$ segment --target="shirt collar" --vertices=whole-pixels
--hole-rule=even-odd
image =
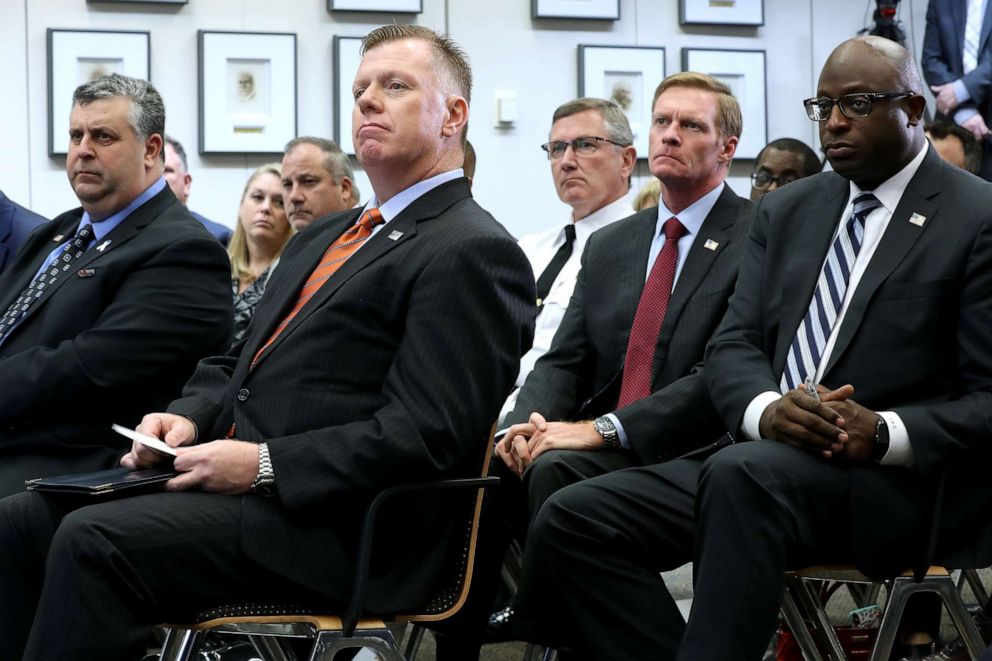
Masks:
[[[592,233],[615,221],[632,215],[634,211],[626,194],[625,195],[593,212],[574,223],[577,241],[582,242]],[[559,234],[559,239],[565,235],[562,229]]]
[[[164,177],[160,177],[129,204],[119,211],[103,219],[94,222],[85,210],[78,228],[81,228],[86,225],[93,225],[94,241],[101,241],[114,229],[135,210],[163,190],[166,184]]]
[[[922,149],[911,161],[898,172],[871,191],[874,195],[890,214],[894,212],[905,190],[921,165],[927,152],[929,143],[925,141]],[[851,180],[849,201],[854,199],[857,195],[864,192]]]
[[[447,182],[460,178],[464,176],[462,168],[458,168],[434,176],[418,182],[390,198],[387,202],[379,206],[375,194],[364,207],[365,211],[371,208],[378,208],[385,224],[389,222],[420,197],[437,187]]]
[[[664,223],[673,216],[677,218],[686,229],[686,235],[696,235],[722,193],[726,184],[722,182],[698,199],[685,209],[677,214],[671,212],[665,205],[663,199],[659,199],[658,216],[656,223],[656,236],[662,232]]]

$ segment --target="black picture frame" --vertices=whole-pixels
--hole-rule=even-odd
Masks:
[[[403,14],[419,14],[423,12],[423,0],[327,0],[327,6],[328,12],[351,12]]]
[[[567,19],[590,20],[609,20],[616,21],[620,19],[620,0],[592,0],[595,4],[594,10],[590,11],[589,7],[582,7],[574,0],[531,0],[532,19]]]
[[[718,25],[744,27],[756,27],[764,25],[764,0],[679,0],[679,24],[683,26],[704,25]]]

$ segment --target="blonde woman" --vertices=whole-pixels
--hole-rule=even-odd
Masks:
[[[256,306],[263,294],[269,276],[293,231],[284,209],[280,166],[276,162],[262,166],[253,172],[244,189],[239,208],[238,222],[229,245],[228,252],[231,260],[232,290],[234,301],[234,343],[240,341],[245,333]]]

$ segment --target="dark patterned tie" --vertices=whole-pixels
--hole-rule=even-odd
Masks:
[[[863,193],[854,198],[851,215],[837,236],[830,248],[806,314],[799,326],[792,343],[780,384],[783,394],[803,383],[806,377],[813,377],[821,361],[824,350],[842,306],[853,265],[863,243],[865,218],[882,203],[871,193]]]
[[[21,293],[0,319],[0,341],[6,338],[10,331],[32,306],[39,300],[46,290],[51,288],[64,279],[73,271],[73,266],[85,252],[87,247],[94,236],[92,226],[88,224],[80,228],[72,240],[66,243],[63,250]]]
[[[663,229],[666,238],[665,243],[653,266],[643,289],[634,317],[624,363],[621,389],[617,407],[621,408],[650,394],[653,360],[658,337],[672,292],[678,260],[678,241],[686,233],[686,229],[677,218],[673,217],[665,222]]]
[[[564,227],[565,241],[553,257],[536,282],[537,304],[538,308],[543,307],[544,302],[548,295],[555,280],[572,254],[574,241],[576,236],[574,224],[572,223]]]

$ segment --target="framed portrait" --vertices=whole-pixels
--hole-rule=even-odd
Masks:
[[[188,0],[87,0],[87,4],[102,4],[106,3],[121,4],[135,4],[168,5],[184,5],[188,3]]]
[[[422,0],[328,0],[328,11],[368,12],[381,12],[418,14],[423,12],[423,5]]]
[[[560,18],[620,20],[620,0],[531,0],[533,18]]]
[[[625,112],[631,127],[638,158],[648,158],[648,135],[652,110],[651,103],[655,89],[665,76],[665,47],[608,46],[578,45],[578,95],[614,100]]]
[[[198,32],[199,82],[199,154],[281,154],[286,143],[296,136],[297,118],[297,84],[296,35],[291,33],[245,33],[204,31]]]
[[[739,103],[744,121],[744,129],[734,157],[740,159],[754,159],[767,142],[767,115],[765,50],[736,50],[683,48],[681,54],[683,71],[695,71],[710,74],[728,86]]]
[[[743,26],[760,26],[764,24],[764,13],[763,0],[679,0],[679,19],[680,25],[720,25]]]
[[[62,156],[67,153],[69,124],[73,93],[79,85],[104,75],[115,73],[148,80],[150,71],[150,32],[68,30],[48,28],[47,34],[48,76],[48,152],[50,156]]]
[[[362,39],[357,37],[343,37],[335,36],[333,42],[333,50],[334,64],[333,68],[334,110],[334,140],[346,155],[354,155],[355,151],[352,138],[352,111],[355,103],[352,93],[352,86],[356,72],[361,61],[360,48]]]

